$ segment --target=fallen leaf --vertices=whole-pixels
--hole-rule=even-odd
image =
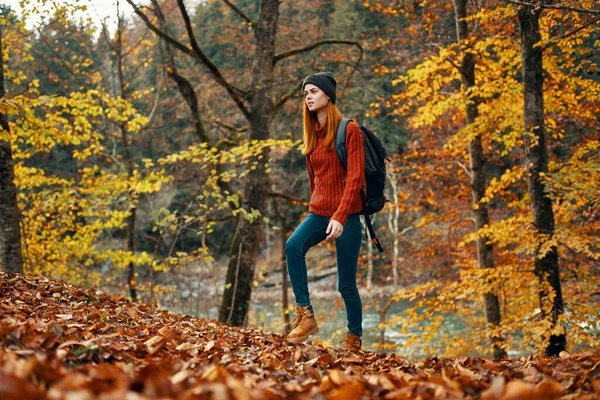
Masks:
[[[503,400],[528,400],[536,398],[535,393],[535,386],[525,382],[518,380],[507,382],[503,396],[500,398]]]
[[[460,374],[472,380],[481,380],[485,379],[483,376],[468,369],[463,367],[459,364],[457,362],[456,367]]]
[[[302,353],[300,349],[300,347],[297,347],[294,353],[294,355],[292,359],[295,364],[298,360],[299,360],[302,355]]]
[[[562,359],[567,359],[571,356],[570,355],[566,350],[565,352],[564,350],[559,353],[559,357]]]
[[[364,384],[361,382],[355,381],[350,383],[332,390],[326,395],[329,400],[355,400],[362,399],[364,395]]]
[[[600,354],[592,352],[570,354],[566,357],[529,356],[495,361],[470,357],[446,358],[430,357],[414,365],[399,355],[391,353],[379,354],[366,351],[356,356],[340,349],[320,346],[318,342],[291,345],[283,335],[266,332],[250,327],[238,328],[174,313],[146,304],[138,304],[94,290],[54,282],[43,277],[27,276],[27,284],[23,277],[0,272],[0,398],[5,399],[3,383],[9,389],[18,387],[24,395],[16,400],[28,400],[25,393],[34,386],[35,399],[119,399],[144,400],[152,398],[171,398],[181,400],[195,400],[199,398],[230,399],[331,398],[335,399],[372,398],[424,399],[477,398],[488,400],[531,398],[573,398],[592,399],[600,397]]]
[[[561,385],[557,382],[553,380],[549,379],[545,379],[536,385],[536,394],[539,398],[548,399],[548,400],[562,397],[562,390]]]
[[[184,342],[176,347],[176,350],[179,351],[185,351],[190,350],[196,348],[196,345],[192,343],[186,342]]]
[[[481,393],[481,400],[495,400],[500,399],[504,392],[505,386],[505,378],[501,375],[494,377],[491,384],[489,388],[485,390]]]
[[[162,336],[158,335],[149,339],[144,343],[146,347],[149,354],[153,354],[157,352],[166,342],[168,340]]]
[[[27,381],[11,375],[5,374],[0,374],[0,392],[3,400],[37,400],[43,397],[42,395],[36,387]]]
[[[214,340],[210,340],[209,343],[208,341],[204,347],[204,351],[207,352],[211,350],[215,345],[215,344]]]
[[[189,370],[181,370],[171,377],[171,381],[174,385],[183,381],[193,374],[193,371]]]
[[[336,384],[337,385],[344,385],[350,383],[351,381],[350,377],[343,372],[344,371],[336,370],[329,370],[327,373],[332,382]]]

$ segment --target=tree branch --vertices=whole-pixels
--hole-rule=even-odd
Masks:
[[[190,81],[178,72],[173,52],[169,43],[165,41],[164,45],[166,56],[163,53],[162,46],[159,46],[161,57],[165,58],[166,66],[166,71],[169,76],[176,84],[181,95],[187,104],[191,114],[191,121],[194,127],[194,130],[201,142],[210,143],[210,139],[207,135],[201,120],[197,97],[195,90]],[[152,0],[161,30],[168,32],[168,29],[164,15],[157,0]],[[234,194],[234,192],[226,181],[219,180],[217,184],[223,190]],[[229,204],[232,209],[236,208],[235,202],[229,200]],[[223,167],[218,165],[216,170],[221,174]]]
[[[557,41],[562,40],[566,38],[575,34],[591,25],[592,25],[600,21],[600,17],[599,17],[592,20],[578,28],[556,39],[545,45],[542,49],[542,51],[546,50],[547,49],[553,45],[556,44]]]
[[[517,5],[524,6],[536,9],[542,9],[540,8],[563,10],[596,15],[600,15],[600,10],[592,9],[585,9],[567,6],[558,4],[558,5],[547,4],[539,3],[534,3],[522,1],[514,0],[505,0],[506,2]]]
[[[198,61],[207,68],[214,80],[227,91],[230,96],[244,115],[249,119],[250,113],[235,88],[225,80],[219,70],[205,54],[201,50],[198,46],[195,40],[191,41],[192,49],[181,43],[172,37],[152,23],[144,12],[137,6],[133,0],[126,0],[131,5],[135,12],[151,30],[164,40],[195,60]],[[178,0],[178,4],[184,18],[188,36],[193,35],[190,20],[182,0]]]
[[[295,95],[299,95],[302,87],[302,83],[301,81],[294,85],[293,87],[290,91],[277,100],[274,105],[275,113],[277,113],[285,103]]]
[[[186,54],[195,58],[192,49],[184,45],[163,31],[153,24],[140,8],[135,4],[133,0],[126,0],[132,7],[137,15],[141,18],[148,28],[158,35],[161,38],[172,45],[179,50]]]
[[[149,123],[151,123],[154,116],[156,109],[157,111],[160,96],[161,88],[163,82],[162,73],[161,76],[157,76],[156,91],[155,89],[156,93],[154,104],[147,118],[149,120],[140,128],[140,132],[141,132],[146,129],[150,126],[154,126]]]
[[[216,143],[214,147],[215,147],[220,150],[227,146],[227,147],[231,147],[235,146],[239,144],[239,142],[227,138],[223,138]],[[228,188],[229,192],[232,192],[232,190]]]
[[[169,43],[164,41],[164,50],[167,55],[163,54],[162,47],[159,42],[159,50],[161,55],[164,59],[166,66],[166,71],[169,77],[176,83],[178,90],[190,109],[191,115],[191,121],[194,127],[195,132],[201,142],[209,142],[209,139],[205,131],[202,123],[200,117],[196,93],[190,82],[178,72],[173,52]],[[158,23],[161,30],[168,33],[168,29],[165,17],[157,0],[151,0],[155,9],[154,11],[158,19]]]
[[[238,134],[246,132],[248,130],[248,126],[247,125],[239,128],[237,128],[231,125],[225,123],[220,120],[219,118],[215,118],[212,122],[234,133]]]
[[[451,58],[447,57],[444,59],[454,67],[462,74],[462,70],[460,66],[454,62]]]
[[[302,203],[303,201],[299,199],[293,197],[289,195],[279,192],[270,192],[267,194],[271,197],[276,198],[280,198],[285,199],[292,203]]]
[[[470,169],[465,166],[462,162],[458,161],[454,161],[454,163],[461,167],[465,172],[466,172],[467,176],[471,177],[471,173]]]
[[[225,3],[239,16],[244,20],[250,25],[253,25],[252,19],[251,21],[249,17],[248,17],[238,8],[231,2],[228,0],[221,0]]]
[[[354,65],[352,70],[345,82],[343,86],[344,89],[348,87],[351,80],[354,74],[359,68],[360,61],[362,60],[363,56],[363,50],[361,46],[358,46],[359,50],[359,55],[355,64]],[[340,102],[341,102],[345,92],[345,90],[341,90],[340,97],[339,96]]]
[[[241,111],[249,120],[250,117],[250,112],[245,105],[242,99],[236,91],[234,87],[227,82],[217,67],[202,51],[197,43],[186,7],[183,0],[176,0],[183,18],[188,38],[197,57],[205,66],[213,76],[213,77],[221,86],[225,88],[228,93]]]
[[[359,48],[362,53],[362,48],[358,41],[353,40],[335,39],[325,39],[323,40],[319,40],[312,44],[307,46],[286,51],[282,53],[275,55],[273,59],[273,65],[285,58],[286,58],[302,53],[310,51],[323,45],[330,44],[345,44],[354,45]]]

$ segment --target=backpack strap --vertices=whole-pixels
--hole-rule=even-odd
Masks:
[[[345,119],[341,119],[338,125],[336,133],[336,152],[341,163],[344,169],[347,171],[347,156],[346,141],[347,127],[349,123],[354,120],[348,119],[343,118]],[[366,195],[363,188],[361,188],[361,196],[363,200],[363,205],[366,201]]]
[[[346,138],[346,134],[348,123],[353,120],[344,118],[339,121],[336,133],[336,152],[341,163],[344,169],[347,170],[347,161]],[[366,230],[368,230],[372,245],[376,246],[379,252],[383,254],[384,250],[376,235],[369,216],[366,211],[366,195],[363,189],[361,187],[361,197],[363,201],[363,209],[362,211],[366,226]]]
[[[370,239],[372,245],[376,246],[376,247],[380,253],[381,253],[385,252],[379,240],[376,235],[369,216],[366,211],[366,207],[363,207],[363,214],[366,226],[367,231],[368,229]]]
[[[346,132],[348,124],[352,119],[341,119],[338,125],[336,135],[336,152],[341,163],[345,170],[347,170],[347,161],[346,138]]]

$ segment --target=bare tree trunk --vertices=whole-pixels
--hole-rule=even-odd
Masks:
[[[288,288],[289,285],[288,280],[287,262],[285,254],[285,247],[287,239],[287,233],[288,227],[286,221],[286,216],[281,207],[279,199],[275,199],[274,202],[275,212],[280,222],[281,246],[281,255],[280,259],[282,272],[282,314],[284,322],[284,330],[287,335],[290,331],[289,305]]]
[[[126,222],[127,238],[127,251],[134,255],[135,249],[135,226],[136,214],[137,206],[132,204],[130,207],[130,214],[127,218]],[[132,262],[130,262],[127,269],[127,273],[129,289],[130,296],[132,301],[137,302],[137,283],[135,273],[135,264]],[[130,199],[132,203],[138,200]]]
[[[127,98],[123,68],[123,35],[125,28],[125,23],[119,15],[116,36],[115,50],[116,54],[118,84],[120,97],[125,100]],[[130,206],[130,214],[127,218],[125,228],[127,237],[126,244],[126,250],[133,255],[135,252],[135,228],[137,204],[138,200],[137,195],[130,190],[128,195]],[[129,180],[132,179],[134,170],[133,159],[131,154],[130,143],[126,123],[120,123],[119,127],[121,134],[122,143],[124,150],[123,159],[125,163]],[[137,283],[135,277],[135,264],[130,260],[127,269],[127,274],[130,297],[133,302],[137,301]]]
[[[20,214],[17,201],[17,191],[14,182],[14,173],[12,157],[11,142],[7,115],[0,113],[0,225],[0,258],[3,271],[8,272],[23,273],[23,267],[20,228]],[[4,99],[6,93],[4,71],[3,44],[3,27],[0,25],[0,99]]]
[[[479,202],[485,196],[486,180],[484,168],[486,163],[481,136],[477,135],[469,144],[471,185],[473,204],[478,206],[474,211],[475,224],[478,231],[490,223],[488,208],[486,204]],[[484,302],[485,314],[487,323],[492,325],[493,329],[497,331],[501,324],[501,312],[497,293],[491,290],[484,294]],[[457,38],[459,42],[464,42],[469,36],[468,24],[466,20],[468,0],[454,0],[457,30]],[[487,237],[480,237],[477,241],[477,252],[479,268],[490,269],[495,267],[493,255],[493,245],[489,243]],[[461,70],[463,89],[466,93],[468,89],[475,86],[475,60],[472,54],[465,52],[462,57]],[[493,358],[500,359],[507,355],[503,347],[504,339],[493,332],[490,336],[492,347]],[[477,99],[466,98],[466,125],[473,124],[478,115],[478,103]]]
[[[282,268],[282,306],[283,314],[285,335],[290,332],[289,301],[288,294],[288,289],[289,285],[288,280],[288,273],[285,252],[285,245],[287,237],[286,238],[285,232],[286,232],[283,228],[287,228],[287,227],[284,221],[281,226],[282,228],[282,250],[281,256]]]
[[[266,222],[263,227],[264,231],[265,243],[265,259],[266,265],[270,265],[271,261],[271,249],[272,245],[271,243],[270,226],[268,222]],[[271,208],[270,203],[267,203],[268,210],[267,211],[268,215],[272,214],[271,213]]]
[[[377,311],[379,316],[379,326],[382,328],[379,328],[379,343],[382,349],[386,343],[385,338],[386,332],[386,327],[385,329],[386,323],[387,313],[393,303],[393,299],[388,299],[385,304],[383,308],[378,307]]]
[[[392,212],[388,213],[388,226],[393,237],[392,269],[394,289],[397,289],[399,282],[398,263],[399,257],[399,224],[400,210],[398,206],[398,183],[396,180],[396,173],[392,171],[388,171],[388,180],[392,193],[390,198],[392,198],[394,206]]]
[[[373,263],[373,246],[369,245],[368,247],[367,245],[367,271],[366,288],[370,290],[372,285],[373,275],[374,264]],[[368,242],[371,243],[371,239],[370,234],[366,228],[366,230],[368,238]]]
[[[192,84],[184,76],[179,73],[173,52],[172,45],[163,40],[165,55],[165,59],[167,75],[174,81],[177,86],[179,92],[187,104],[191,114],[191,119],[196,135],[201,142],[207,142],[209,141],[204,129],[200,116],[197,96]],[[167,23],[157,0],[152,0],[158,19],[159,25],[163,31],[167,32]]]
[[[252,81],[250,99],[251,106],[249,116],[250,140],[264,140],[269,138],[270,124],[274,114],[274,106],[272,98],[272,91],[276,30],[279,13],[279,0],[262,0],[258,20],[255,26],[255,35],[256,47],[252,69]],[[260,241],[260,221],[250,221],[245,218],[239,218],[235,236],[231,247],[230,258],[223,297],[219,313],[219,320],[234,325],[243,325],[249,308],[256,258]],[[258,163],[255,170],[251,171],[246,182],[244,194],[243,207],[246,211],[257,210],[263,214],[266,194],[269,187],[269,179],[263,161],[257,159]],[[268,154],[264,154],[264,160],[268,159]],[[233,291],[234,284],[237,289],[237,293]]]
[[[540,11],[525,7],[520,9],[518,13],[521,35],[521,45],[523,69],[524,93],[524,128],[526,132],[531,132],[535,138],[525,135],[526,162],[528,185],[533,222],[538,234],[538,246],[544,241],[551,239],[554,233],[554,217],[551,200],[545,192],[545,186],[541,179],[542,175],[548,172],[548,156],[544,120],[542,48],[536,45],[540,42],[539,21]],[[558,252],[556,246],[553,247],[541,257],[537,253],[535,259],[535,273],[539,281],[539,296],[543,319],[547,320],[552,324],[550,329],[554,330],[560,315],[564,314],[564,309],[558,263]],[[545,350],[546,355],[557,355],[566,348],[566,335],[563,329],[561,334],[552,334]]]

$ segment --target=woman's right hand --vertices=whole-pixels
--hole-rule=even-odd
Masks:
[[[326,240],[334,240],[341,236],[343,232],[343,225],[339,222],[335,220],[331,219],[326,230],[326,234],[327,234]]]

